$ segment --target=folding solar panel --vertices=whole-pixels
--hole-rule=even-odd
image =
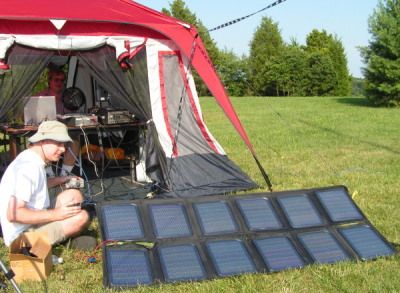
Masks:
[[[164,204],[160,205],[150,205],[149,208],[150,215],[152,220],[155,234],[157,238],[173,237],[177,237],[190,236],[192,233],[184,207],[180,204]]]
[[[395,252],[371,227],[364,225],[361,226],[349,227],[338,229],[356,252],[361,259],[370,259],[385,255],[391,255],[395,253]]]
[[[225,241],[217,241],[207,242],[206,246],[210,255],[212,262],[219,276],[223,276],[243,274],[244,273],[255,272],[256,268],[247,251],[244,245],[241,241],[237,240],[229,240]]]
[[[320,216],[307,195],[296,195],[294,196],[289,196],[277,198],[279,202],[292,227],[297,228],[316,226],[322,225],[323,223]]]
[[[206,273],[203,265],[198,251],[195,245],[188,244],[190,245],[180,245],[164,247],[160,247],[158,251],[162,268],[166,281],[172,282],[175,281],[198,280],[206,278]]]
[[[315,192],[318,198],[332,221],[356,220],[363,219],[361,214],[347,193],[341,189],[336,190],[332,190]]]
[[[326,188],[294,191],[237,195],[225,195],[196,198],[169,198],[153,200],[137,200],[100,203],[96,205],[102,240],[116,240],[124,242],[125,245],[103,246],[103,269],[106,285],[118,290],[134,286],[170,282],[193,281],[257,272],[273,272],[302,267],[311,263],[333,263],[351,259],[369,259],[397,253],[392,246],[372,225],[350,197],[345,186],[335,186]],[[153,248],[146,250],[137,242],[146,242],[154,244]]]
[[[194,206],[202,232],[206,235],[215,234],[219,234],[233,232],[237,232],[238,230],[237,224],[228,205],[225,201],[216,201],[214,202],[206,202],[198,203],[194,204]]]
[[[302,267],[305,265],[301,257],[291,242],[288,238],[281,236],[283,237],[278,237],[257,239],[253,240],[255,245],[266,265],[270,271],[279,271],[284,270],[290,268],[295,268]]]
[[[268,199],[264,198],[253,198],[249,199],[243,199],[237,200],[238,206],[245,220],[247,227],[251,230],[271,230],[278,229],[282,228],[282,225],[278,219]]]
[[[148,256],[146,251],[138,249],[121,249],[117,250],[107,249],[106,254],[106,262],[108,270],[108,280],[111,286],[136,286],[140,284],[143,285],[151,284],[153,281],[153,275]]]
[[[142,224],[137,205],[131,204],[125,205],[108,205],[102,207],[102,215],[104,226],[105,236],[106,240],[110,239],[114,240],[135,239],[144,237],[144,232]]]
[[[299,234],[299,238],[303,244],[307,251],[315,262],[322,263],[332,263],[341,261],[345,260],[349,258],[347,254],[330,232],[326,231],[318,231],[320,232],[315,232]]]

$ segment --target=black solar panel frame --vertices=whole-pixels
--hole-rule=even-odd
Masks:
[[[210,196],[187,198],[165,198],[150,200],[111,201],[99,203],[96,207],[102,240],[106,241],[103,226],[104,219],[101,210],[102,206],[121,204],[136,204],[139,210],[145,234],[143,238],[133,240],[138,241],[155,242],[155,249],[149,251],[155,282],[165,282],[156,248],[168,245],[193,244],[197,247],[207,274],[207,279],[220,278],[209,258],[205,244],[208,241],[240,239],[242,241],[257,268],[257,272],[271,272],[264,262],[252,241],[254,239],[284,235],[290,239],[295,248],[299,253],[306,265],[315,263],[302,244],[296,236],[300,233],[315,231],[322,229],[328,229],[347,252],[351,259],[360,259],[355,251],[338,230],[345,225],[367,225],[376,230],[351,198],[346,187],[341,185],[310,189],[265,193],[258,193],[233,195]],[[173,204],[175,203],[182,204],[186,212],[189,224],[192,229],[193,234],[186,237],[157,238],[154,233],[150,216],[148,212],[148,206],[152,204]],[[238,228],[237,232],[212,235],[204,235],[198,222],[194,207],[194,203],[218,201],[224,200],[232,213]],[[306,194],[322,218],[323,225],[316,227],[292,228],[278,201],[279,197],[298,195]],[[237,199],[267,198],[282,225],[281,229],[273,230],[251,230],[247,227],[245,219],[238,206]],[[358,221],[332,221],[316,195],[317,191],[327,191],[336,189],[343,190],[349,197],[363,217]],[[104,279],[107,279],[107,267],[103,264],[103,271]],[[383,240],[395,251],[389,242],[382,236]],[[118,246],[112,249],[123,249]]]

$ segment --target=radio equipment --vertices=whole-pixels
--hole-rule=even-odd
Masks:
[[[102,124],[117,124],[128,123],[133,121],[134,115],[130,114],[129,111],[123,110],[119,110],[104,108],[100,108],[98,113],[99,121]]]
[[[98,125],[98,118],[96,115],[92,115],[77,113],[69,113],[62,116],[61,115],[62,122],[66,124],[68,126],[81,126],[94,125]]]

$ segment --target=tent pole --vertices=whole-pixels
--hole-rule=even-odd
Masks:
[[[256,155],[253,152],[253,156],[263,176],[263,177],[267,184],[268,188],[271,191],[269,192],[274,192],[271,182],[269,178],[261,164],[258,159]]]

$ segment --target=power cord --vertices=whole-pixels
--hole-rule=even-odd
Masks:
[[[86,175],[86,173],[83,168],[79,161],[73,153],[70,147],[68,147],[68,149],[71,153],[72,155],[75,159],[77,163],[81,170],[87,184],[88,188],[87,187],[88,195],[89,199],[92,200],[91,189],[89,181]]]

